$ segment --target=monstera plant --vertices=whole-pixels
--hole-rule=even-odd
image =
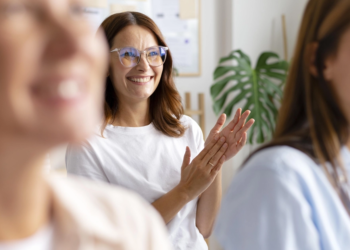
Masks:
[[[283,93],[283,87],[286,80],[288,68],[288,63],[280,58],[276,53],[270,52],[265,52],[261,54],[255,68],[252,67],[250,58],[240,50],[235,50],[226,57],[220,59],[219,65],[214,72],[214,80],[216,81],[211,87],[211,95],[214,102],[213,109],[217,115],[223,111],[229,117],[235,107],[238,103],[244,103],[243,111],[247,110],[251,110],[250,118],[255,119],[255,123],[250,130],[248,137],[250,145],[255,141],[258,143],[262,143],[270,139],[275,128],[278,110]],[[234,97],[228,101],[228,96]],[[233,92],[237,93],[230,95]]]

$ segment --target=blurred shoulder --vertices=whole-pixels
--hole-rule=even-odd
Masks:
[[[274,146],[276,147],[267,148],[257,152],[246,162],[242,169],[242,173],[247,173],[259,171],[263,171],[280,175],[284,175],[292,173],[306,174],[312,170],[315,166],[318,167],[314,161],[307,155],[303,152],[294,148],[287,146]]]
[[[109,185],[102,182],[93,182],[83,178],[75,177],[62,178],[56,177],[49,177],[48,182],[58,203],[72,216],[79,225],[88,231],[93,231],[97,236],[108,241],[115,238],[116,233],[123,235],[118,241],[126,241],[122,244],[128,245],[134,249],[138,246],[147,245],[155,247],[153,248],[138,248],[141,249],[161,249],[160,244],[165,246],[168,250],[168,239],[164,222],[160,216],[151,205],[144,200],[137,194],[122,188]],[[137,238],[139,243],[130,239]]]
[[[192,118],[186,115],[182,115],[181,119],[180,117],[180,122],[186,127],[187,127],[188,130],[197,131],[201,131],[201,129],[196,121]]]

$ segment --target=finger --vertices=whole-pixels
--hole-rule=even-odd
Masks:
[[[220,154],[220,149],[223,145],[225,143],[226,139],[225,137],[221,137],[219,141],[216,143],[202,159],[201,161],[204,167],[205,166],[206,166],[211,158],[213,158],[216,154]]]
[[[217,165],[221,157],[226,153],[228,146],[227,142],[226,144],[225,142],[222,147],[220,149],[217,154],[213,155],[215,156],[211,158],[208,163],[208,167],[211,169]]]
[[[243,126],[246,122],[246,120],[250,114],[251,112],[252,111],[248,110],[244,112],[241,117],[239,121],[235,127],[232,131],[233,134],[235,135]]]
[[[205,145],[207,145],[210,140],[212,140],[212,139],[215,135],[219,134],[222,128],[226,121],[226,114],[221,114],[217,121],[215,125],[210,132],[208,138],[209,139],[205,141]]]
[[[188,147],[186,147],[186,149],[183,160],[182,167],[181,167],[182,169],[186,167],[190,164],[191,154],[190,148]]]
[[[216,175],[218,174],[222,167],[224,162],[226,161],[226,158],[224,154],[220,159],[216,166],[211,170],[211,174],[215,176]]]
[[[240,120],[241,116],[242,109],[240,107],[236,112],[234,117],[230,123],[224,128],[223,133],[224,131],[227,132],[231,132],[234,128],[238,122]]]
[[[212,140],[211,140],[206,144],[205,145],[204,149],[197,155],[196,159],[200,159],[199,160],[203,159],[206,154],[210,151],[217,142],[219,140],[220,136],[218,134],[214,136]]]
[[[226,119],[226,114],[222,114],[218,119],[215,125],[211,131],[210,133],[219,133],[221,129],[225,123]]]
[[[231,144],[234,140],[235,141],[237,142],[241,140],[241,138],[245,132],[247,132],[249,128],[253,127],[252,126],[255,122],[255,120],[254,119],[250,119],[237,133],[231,133],[228,140]]]

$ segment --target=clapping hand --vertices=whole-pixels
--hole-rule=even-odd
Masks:
[[[228,143],[228,148],[225,154],[225,159],[228,160],[230,159],[238,153],[246,143],[247,137],[247,130],[254,124],[255,120],[251,118],[247,123],[246,121],[251,112],[248,110],[241,115],[242,109],[238,109],[235,114],[233,119],[223,130],[222,128],[225,123],[226,119],[226,115],[222,114],[218,119],[216,124],[211,131],[205,143],[206,144],[212,141],[216,135],[222,136],[226,138],[226,143]]]

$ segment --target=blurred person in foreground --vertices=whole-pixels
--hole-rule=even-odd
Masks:
[[[350,167],[350,139],[349,135],[350,113],[350,0],[310,0],[307,5],[302,22],[282,105],[274,139],[251,156],[234,179],[224,199],[217,223],[215,233],[224,249],[247,250],[292,250],[296,249],[311,250],[341,250],[350,249],[350,223],[349,214],[350,210],[349,189]]]
[[[0,0],[0,234],[0,250],[26,249],[44,250],[51,249],[133,249],[169,249],[164,223],[152,207],[139,197],[124,190],[82,180],[46,177],[42,175],[45,156],[50,149],[62,143],[81,141],[92,132],[96,122],[102,116],[103,82],[107,67],[107,47],[100,33],[96,37],[83,15],[83,2],[78,0]]]

